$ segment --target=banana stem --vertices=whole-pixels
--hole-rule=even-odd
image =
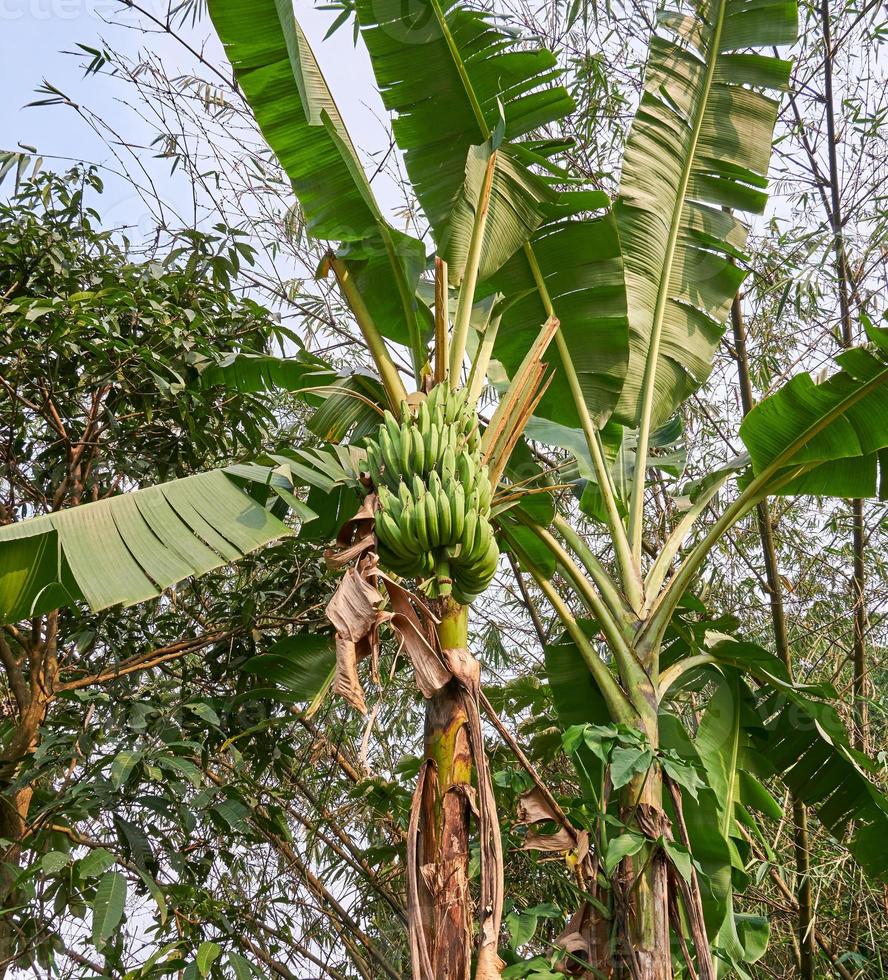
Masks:
[[[331,253],[327,260],[335,275],[340,289],[353,314],[379,372],[393,412],[398,413],[401,404],[407,399],[407,392],[399,373],[386,347],[383,339],[345,263]]]
[[[450,385],[455,388],[459,386],[469,327],[471,314],[482,255],[482,248],[488,213],[497,153],[492,150],[487,166],[479,195],[463,279],[460,287],[450,352]]]
[[[643,590],[639,566],[633,559],[629,541],[618,510],[612,479],[605,461],[598,431],[591,418],[567,343],[559,326],[555,339],[558,350],[580,420],[606,510],[607,523],[611,534],[624,590],[632,608],[639,614],[643,606]],[[534,253],[530,243],[525,243],[524,252],[548,317],[558,318]]]
[[[382,236],[395,278],[407,328],[409,341],[408,345],[417,387],[421,384],[423,370],[426,363],[427,351],[421,335],[416,313],[416,300],[407,282],[401,260],[397,254],[389,227],[381,222]]]
[[[467,384],[469,391],[468,399],[472,404],[476,403],[482,392],[501,318],[497,316],[489,321],[486,328],[472,364]]]
[[[441,383],[447,379],[449,371],[448,354],[449,339],[448,334],[449,311],[447,277],[447,263],[437,255],[435,261],[435,306],[434,310],[435,328],[435,347],[434,380],[436,384]]]
[[[627,624],[633,614],[625,599],[621,594],[616,584],[586,543],[566,519],[560,514],[556,513],[553,525],[564,540],[568,547],[577,557],[597,587],[603,599],[618,622]]]
[[[553,585],[531,566],[531,573],[540,588],[546,596],[582,656],[602,695],[614,720],[629,725],[637,725],[638,721],[637,709],[630,701],[617,682]]]
[[[607,605],[561,545],[546,529],[534,524],[528,523],[540,541],[550,552],[565,572],[578,592],[581,599],[596,619],[604,634],[626,688],[630,690],[638,689],[648,683],[649,679],[622,632],[620,620],[613,615]]]

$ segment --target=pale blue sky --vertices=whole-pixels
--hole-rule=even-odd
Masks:
[[[157,33],[146,37],[132,28],[140,18],[116,0],[0,0],[0,83],[4,97],[0,102],[0,149],[16,149],[21,144],[35,147],[46,157],[46,167],[64,168],[68,157],[114,166],[113,157],[101,140],[68,106],[29,107],[45,77],[71,99],[99,113],[128,143],[146,144],[149,130],[132,110],[119,102],[128,95],[126,85],[104,78],[84,78],[79,59],[62,52],[74,50],[77,43],[99,48],[106,46],[133,56],[144,45],[162,56],[168,75],[193,69],[193,59],[173,40]],[[361,46],[353,47],[350,27],[343,27],[329,42],[321,42],[334,14],[316,11],[310,0],[296,0],[296,12],[312,43],[356,142],[366,152],[387,146],[377,115],[382,116],[382,106],[373,87],[367,58]],[[125,224],[132,192],[109,176],[101,210],[115,224]],[[190,44],[206,51],[213,61],[222,65],[225,59],[206,19],[194,29],[185,28]],[[157,172],[161,186],[175,199],[177,192],[167,164],[153,162],[147,149],[142,159]],[[140,0],[144,7],[159,16],[165,12],[168,0]],[[387,197],[384,187],[376,191]]]

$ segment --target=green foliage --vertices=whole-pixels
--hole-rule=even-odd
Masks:
[[[755,406],[739,430],[752,459],[753,472],[759,476],[764,470],[771,473],[776,492],[787,494],[805,493],[849,497],[886,497],[888,486],[884,474],[886,448],[888,444],[888,391],[884,386],[887,377],[888,332],[873,328],[869,332],[874,349],[857,348],[838,355],[839,371],[817,385],[805,371],[796,375],[776,393]]]
[[[752,6],[739,0],[716,0],[711,5],[695,4],[691,13],[667,5],[658,15],[663,33],[652,36],[641,102],[624,153],[619,196],[615,209],[624,256],[630,327],[630,362],[615,416],[635,428],[647,417],[656,428],[707,378],[729,307],[745,275],[734,260],[742,259],[747,227],[726,208],[759,213],[764,207],[772,138],[779,105],[761,90],[786,88],[791,64],[768,55],[745,53],[795,41],[797,13],[793,4],[777,0]]]

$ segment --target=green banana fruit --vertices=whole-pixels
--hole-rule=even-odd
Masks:
[[[367,441],[367,470],[378,494],[379,508],[375,519],[380,562],[398,575],[415,578],[430,596],[453,594],[459,602],[470,602],[485,590],[495,574],[499,551],[489,520],[492,492],[488,474],[480,456],[480,432],[476,411],[465,389],[453,391],[444,383],[433,388],[414,412],[406,402],[400,406],[400,418],[387,410],[375,437]]]

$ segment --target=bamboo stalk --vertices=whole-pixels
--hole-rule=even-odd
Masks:
[[[815,954],[813,924],[813,899],[810,872],[810,841],[807,823],[807,812],[803,803],[791,793],[795,860],[798,885],[796,898],[798,914],[797,929],[799,949],[799,969],[802,980],[813,980]],[[782,588],[768,500],[762,500],[756,507],[757,521],[766,574],[776,651],[785,665],[791,678],[793,673],[792,655],[789,644]],[[747,415],[754,405],[750,376],[746,335],[739,295],[732,302],[731,315],[743,414]]]
[[[833,87],[833,67],[834,53],[831,34],[830,11],[828,0],[821,0],[820,11],[824,50],[824,98],[826,122],[829,176],[829,199],[828,216],[833,236],[834,257],[841,321],[843,347],[850,348],[854,343],[849,286],[851,278],[845,245],[843,212],[838,164]],[[865,640],[866,624],[865,571],[864,556],[865,540],[863,500],[857,498],[851,502],[853,565],[851,589],[853,617],[853,707],[855,723],[854,738],[856,748],[865,753],[868,739],[867,680],[866,645]]]

